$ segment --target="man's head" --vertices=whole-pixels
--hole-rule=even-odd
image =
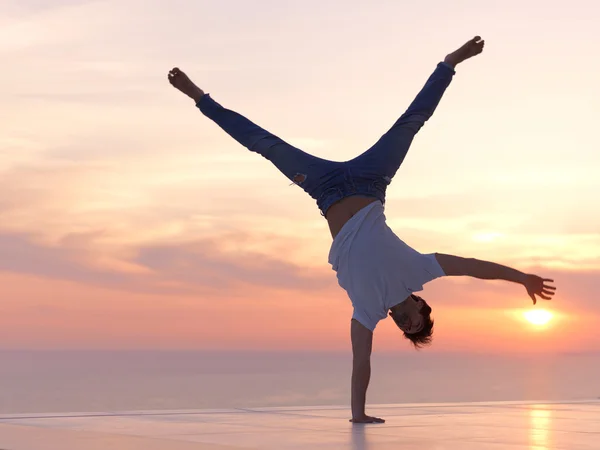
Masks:
[[[431,344],[433,331],[434,322],[431,316],[432,309],[421,297],[411,294],[405,301],[391,308],[389,314],[393,319],[396,324],[404,333],[404,337],[410,340],[414,346],[418,349]]]

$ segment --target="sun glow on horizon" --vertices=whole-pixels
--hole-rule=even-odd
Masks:
[[[552,320],[554,316],[551,312],[543,309],[537,309],[535,310],[530,310],[523,312],[523,316],[527,321],[533,325],[540,326],[544,326],[548,324]]]

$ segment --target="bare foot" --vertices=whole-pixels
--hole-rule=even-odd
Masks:
[[[186,74],[178,68],[173,68],[168,75],[169,82],[177,89],[191,98],[197,103],[204,94],[203,90],[196,86]]]
[[[350,422],[358,424],[377,423],[385,423],[384,419],[364,415],[363,417],[354,418],[349,420]]]
[[[477,36],[465,43],[465,44],[455,51],[447,55],[444,61],[454,67],[458,64],[468,59],[481,53],[483,50],[485,42],[480,36]]]

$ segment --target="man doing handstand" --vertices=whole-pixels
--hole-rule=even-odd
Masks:
[[[402,163],[416,134],[434,112],[453,77],[457,65],[483,51],[484,42],[478,35],[447,56],[438,65],[409,107],[394,124],[370,149],[350,161],[336,162],[316,157],[290,145],[234,111],[224,108],[198,87],[178,68],[172,69],[167,76],[171,84],[192,99],[200,110],[243,146],[272,162],[287,178],[300,187],[313,198],[328,223],[333,240],[328,260],[337,275],[339,285],[347,292],[354,309],[351,322],[351,336],[353,355],[352,387],[351,391],[352,423],[380,423],[384,420],[365,414],[366,393],[371,373],[370,360],[374,330],[378,322],[389,315],[416,348],[430,344],[433,330],[432,308],[414,292],[421,291],[426,283],[443,276],[467,276],[490,280],[504,280],[522,284],[535,305],[537,296],[549,301],[556,291],[549,280],[491,262],[438,253],[422,254],[407,245],[387,226],[384,211],[386,189]]]

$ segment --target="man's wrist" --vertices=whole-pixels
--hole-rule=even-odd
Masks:
[[[519,284],[526,285],[526,283],[528,276],[526,273],[520,272],[519,273],[517,279],[517,281]]]

